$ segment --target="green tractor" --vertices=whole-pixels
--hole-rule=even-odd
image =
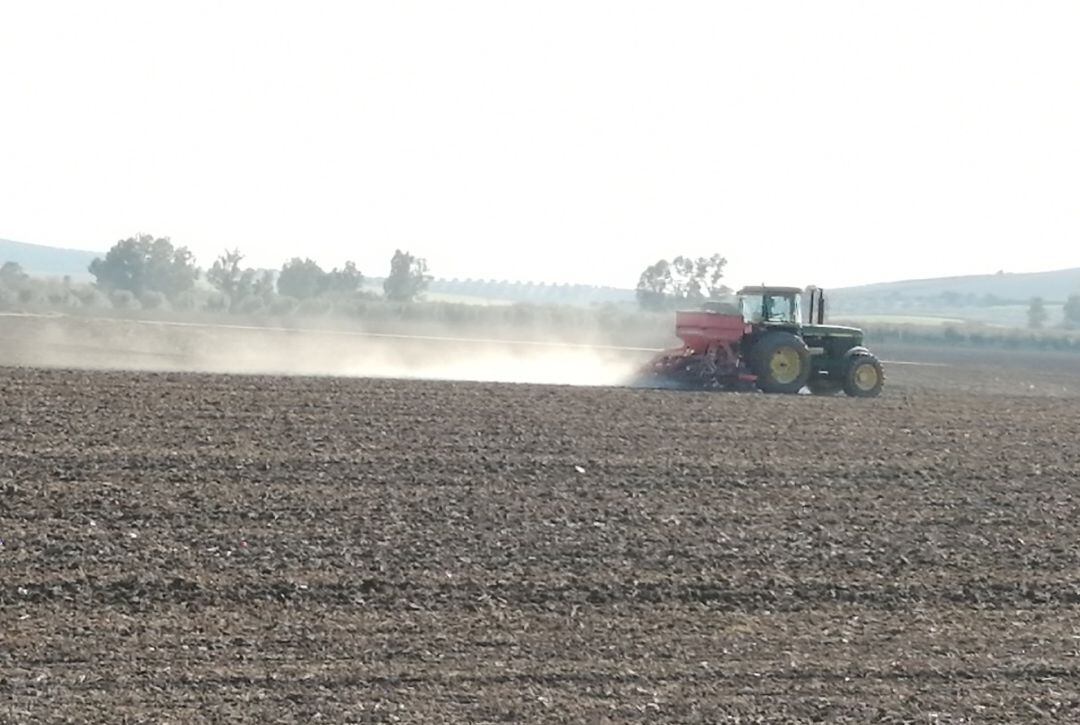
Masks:
[[[842,391],[854,397],[875,397],[881,392],[885,378],[881,363],[863,344],[863,331],[853,327],[825,324],[825,300],[823,291],[812,287],[807,290],[809,302],[805,323],[801,314],[802,290],[796,287],[744,287],[738,294],[740,310],[750,329],[742,343],[747,355],[746,363],[755,375],[758,387],[766,392],[797,393],[805,386],[814,394],[831,395]]]
[[[863,344],[863,332],[857,328],[825,324],[825,300],[822,290],[810,288],[806,291],[809,303],[805,322],[801,310],[804,291],[794,287],[757,286],[744,288],[738,292],[737,302],[709,304],[704,311],[676,311],[676,334],[684,342],[682,347],[666,351],[653,359],[641,372],[646,385],[651,381],[666,386],[731,389],[754,387],[768,393],[798,393],[805,388],[816,395],[832,395],[842,391],[854,397],[875,397],[881,392],[885,378],[881,363]]]

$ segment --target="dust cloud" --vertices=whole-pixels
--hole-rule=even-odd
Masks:
[[[68,368],[252,374],[403,378],[599,386],[628,384],[637,368],[651,355],[649,349],[560,341],[553,334],[541,340],[516,340],[461,337],[450,334],[399,335],[337,329],[318,330],[294,328],[29,315],[1,315],[0,326],[6,343],[0,351],[0,364]]]

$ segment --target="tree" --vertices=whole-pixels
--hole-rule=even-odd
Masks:
[[[207,274],[207,281],[225,296],[229,311],[246,310],[270,305],[274,295],[273,273],[267,270],[241,269],[240,264],[244,256],[237,250],[225,251],[215,262]]]
[[[390,273],[384,282],[384,291],[386,298],[392,301],[407,302],[415,300],[427,287],[431,279],[427,272],[427,264],[425,259],[416,257],[408,252],[402,252],[399,248],[392,257]]]
[[[269,270],[259,270],[248,268],[241,274],[240,287],[242,299],[247,300],[257,298],[267,305],[272,303],[275,292],[275,284],[273,272]]]
[[[658,310],[684,303],[700,304],[708,300],[716,300],[731,291],[721,283],[726,260],[717,253],[709,257],[694,258],[679,256],[670,261],[660,260],[643,271],[636,289],[636,296],[642,308]]]
[[[363,281],[363,277],[353,261],[346,261],[342,270],[336,268],[329,272],[326,283],[326,286],[329,292],[347,294],[356,292],[360,287]]]
[[[1080,327],[1080,294],[1073,294],[1068,297],[1063,308],[1064,316],[1066,325],[1070,327]]]
[[[1033,329],[1037,329],[1042,328],[1047,318],[1047,314],[1042,297],[1035,297],[1030,300],[1027,314],[1028,318],[1028,326]]]
[[[21,283],[28,279],[28,275],[24,272],[22,267],[19,263],[11,261],[6,261],[0,268],[0,284],[8,285]]]
[[[244,257],[237,249],[227,250],[217,258],[207,274],[207,280],[214,288],[228,297],[233,304],[239,301],[238,293],[243,273],[240,267],[240,263]]]
[[[660,310],[667,306],[672,285],[671,264],[666,260],[660,260],[645,269],[640,276],[636,289],[636,295],[640,306],[645,309]]]
[[[300,300],[315,298],[327,290],[327,275],[317,263],[310,259],[293,258],[283,266],[277,280],[277,288],[279,293]]]
[[[109,250],[104,259],[98,257],[89,265],[89,271],[96,279],[97,287],[109,291],[127,291],[138,297],[147,292],[160,292],[171,300],[193,287],[198,275],[194,257],[186,247],[175,248],[168,237],[156,238],[148,234],[140,234],[134,237],[119,241]]]
[[[731,289],[721,283],[724,268],[727,263],[727,259],[718,254],[714,254],[710,257],[697,259],[695,263],[695,271],[702,288],[702,291],[707,299],[714,300],[731,294]]]

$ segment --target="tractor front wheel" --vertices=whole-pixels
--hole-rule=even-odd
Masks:
[[[884,384],[885,376],[881,365],[877,358],[871,355],[858,355],[851,359],[844,379],[844,390],[847,395],[855,397],[875,397],[880,394]]]
[[[763,391],[769,393],[796,393],[806,385],[811,371],[809,351],[804,341],[794,334],[778,331],[767,334],[755,345],[753,353],[753,369],[757,377],[757,385]]]

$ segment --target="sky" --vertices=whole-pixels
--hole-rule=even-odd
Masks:
[[[224,248],[239,248],[252,266],[276,267],[292,256],[310,257],[329,268],[353,259],[367,275],[384,276],[395,247],[423,256],[437,276],[633,286],[644,267],[662,258],[723,254],[729,282],[834,286],[956,274],[1035,271],[1080,265],[1080,2],[935,1],[929,2],[637,2],[633,0],[395,2],[111,2],[0,0],[0,239],[97,250],[140,232],[170,237],[207,267]]]

